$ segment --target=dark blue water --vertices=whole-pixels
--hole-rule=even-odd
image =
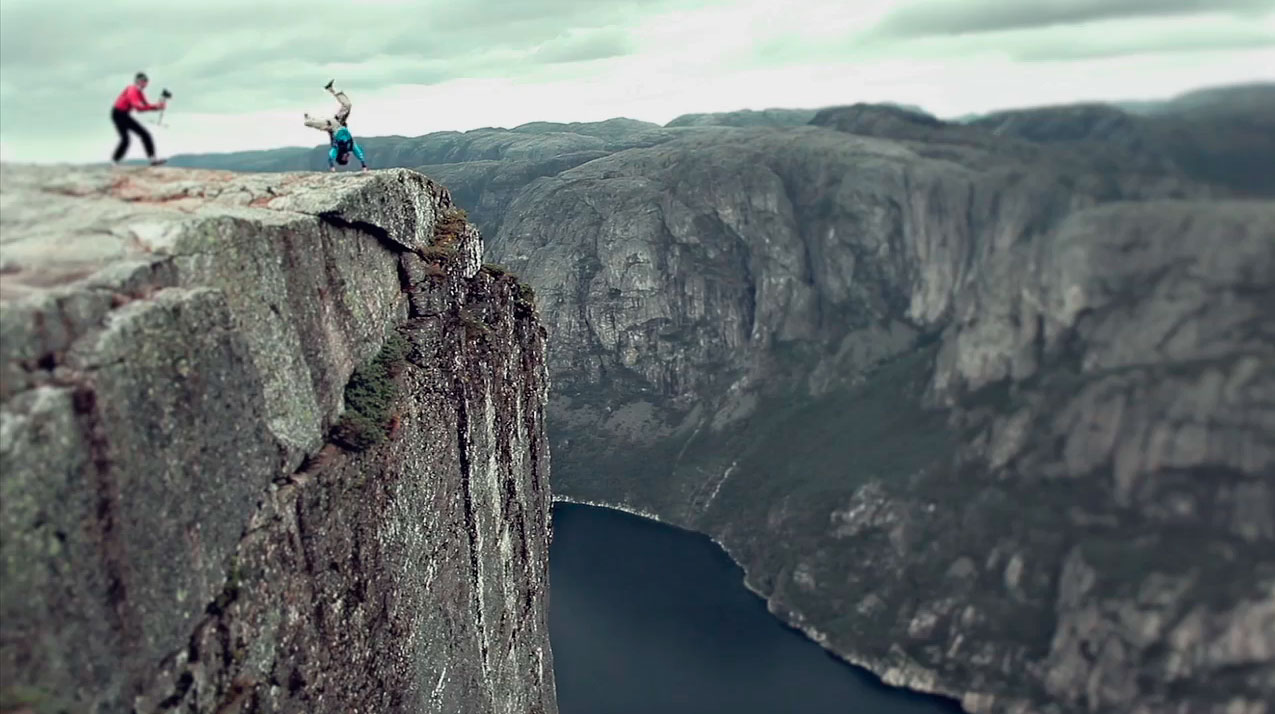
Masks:
[[[841,662],[796,631],[782,625],[742,583],[743,571],[709,538],[613,510],[561,503],[554,505],[554,536],[550,559],[550,629],[560,714],[952,714],[961,711],[953,702],[886,687],[868,673]]]

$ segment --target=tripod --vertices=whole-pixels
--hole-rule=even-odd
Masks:
[[[161,91],[161,97],[165,103],[174,95],[166,88]],[[163,115],[165,110],[161,110],[155,125],[166,128],[168,126],[163,123]]]

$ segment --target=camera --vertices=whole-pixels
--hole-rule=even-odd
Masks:
[[[166,88],[161,91],[161,97],[166,100],[173,97],[171,92]]]

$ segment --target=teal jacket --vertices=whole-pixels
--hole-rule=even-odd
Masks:
[[[366,166],[364,153],[360,146],[356,143],[347,127],[343,126],[332,134],[332,142],[328,157],[329,168],[333,168],[339,156],[343,157],[352,151],[363,165]]]

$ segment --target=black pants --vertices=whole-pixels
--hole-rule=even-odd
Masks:
[[[132,131],[140,137],[148,157],[154,159],[155,153],[153,141],[149,132],[126,111],[113,108],[111,115],[112,120],[120,136],[120,141],[113,155],[115,161],[122,160],[130,144],[128,132]]]

